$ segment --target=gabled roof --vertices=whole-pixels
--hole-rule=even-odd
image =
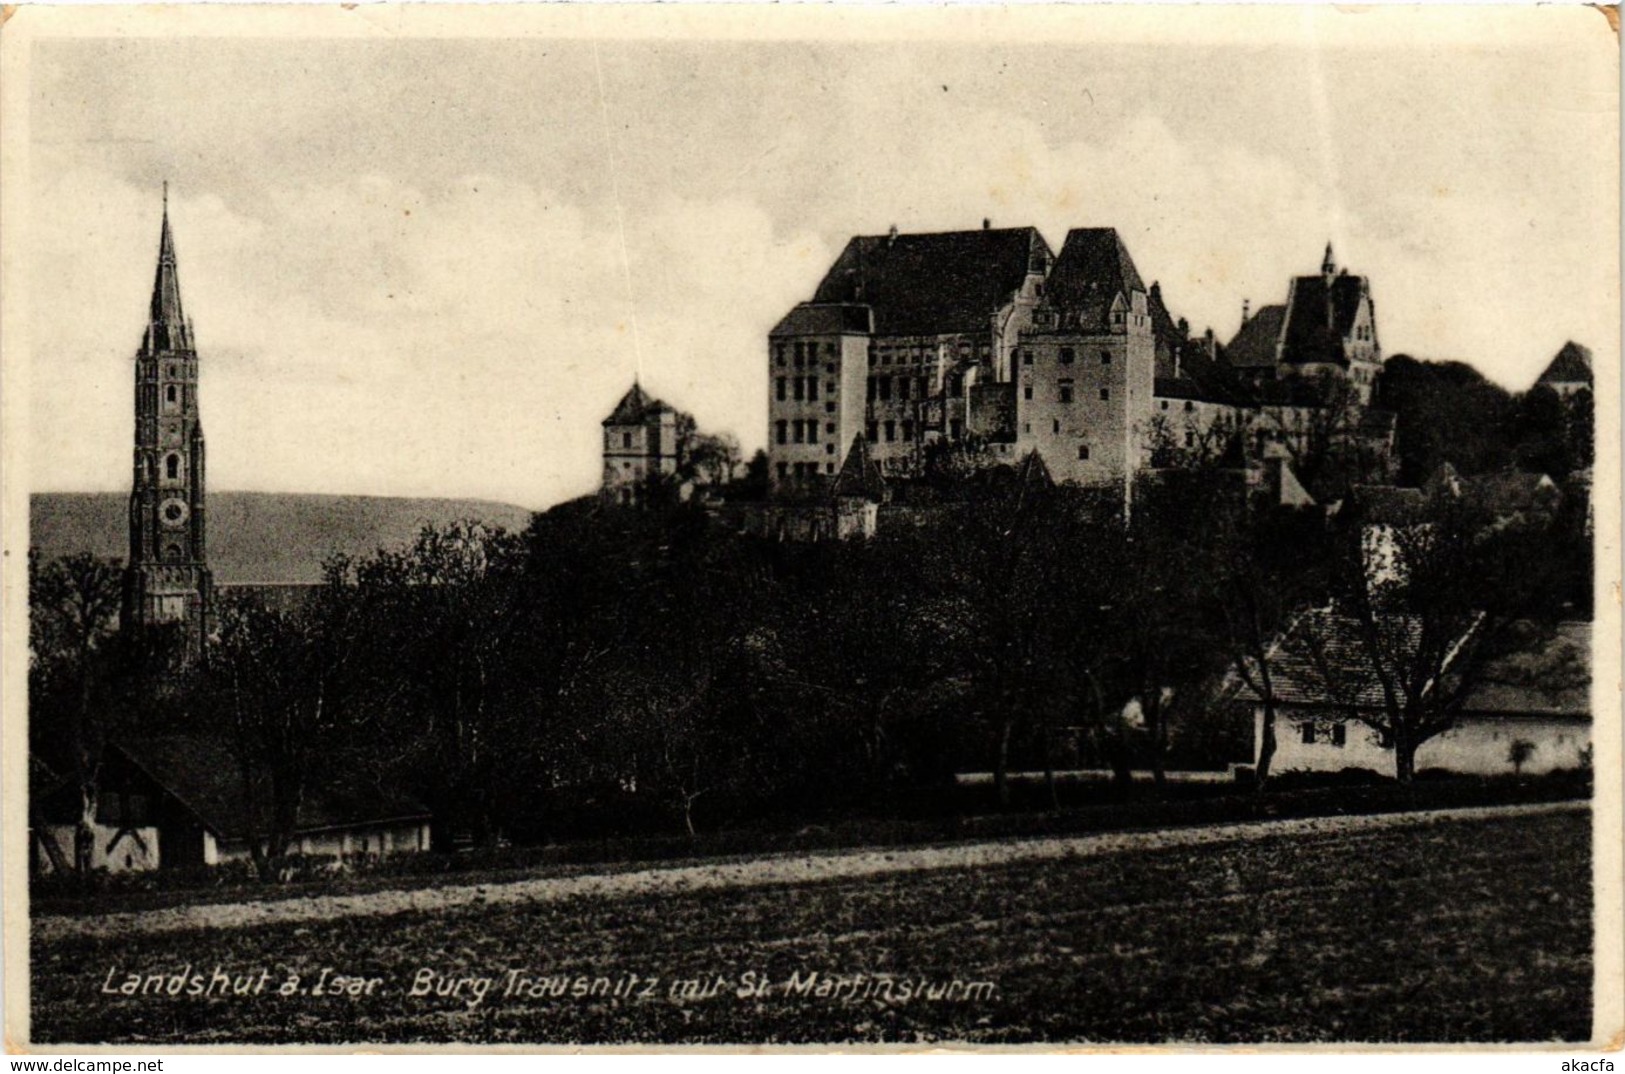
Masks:
[[[1129,252],[1114,228],[1086,228],[1070,230],[1046,284],[1046,304],[1061,311],[1063,328],[1075,326],[1085,331],[1107,328],[1114,299],[1119,297],[1128,302],[1133,291],[1147,292]]]
[[[1365,282],[1362,277],[1347,275],[1333,276],[1329,282],[1324,276],[1297,276],[1290,291],[1283,341],[1282,362],[1298,364],[1319,363],[1348,364],[1342,343],[1352,333],[1356,317],[1365,293]]]
[[[924,335],[991,331],[993,315],[1021,288],[1029,272],[1049,264],[1049,246],[1034,227],[853,237],[819,285],[812,303],[822,305],[861,304],[872,308],[874,331],[881,335]]]
[[[249,831],[250,822],[237,755],[228,739],[200,734],[135,737],[114,747],[161,787],[219,839],[241,838]],[[351,785],[310,788],[301,803],[296,824],[298,833],[386,822],[430,819],[428,810],[418,801],[357,782]]]
[[[1334,707],[1346,710],[1351,706],[1368,709],[1384,708],[1386,696],[1380,679],[1373,670],[1359,622],[1351,616],[1325,608],[1309,610],[1297,619],[1271,649],[1268,658],[1273,692],[1277,703]],[[1422,625],[1419,616],[1391,614],[1377,617],[1376,624],[1382,653],[1400,654],[1416,650],[1421,643]],[[1245,684],[1237,695],[1248,700],[1259,700],[1256,692]]]
[[[867,305],[848,303],[827,304],[801,303],[792,309],[770,332],[770,336],[830,335],[848,333],[866,334],[873,331],[873,310]]]
[[[1267,368],[1273,369],[1277,364],[1277,348],[1287,308],[1283,305],[1263,306],[1243,324],[1226,348],[1226,357],[1229,364],[1236,369]]]
[[[1593,383],[1592,352],[1584,346],[1569,340],[1547,366],[1538,379],[1537,383]]]
[[[636,381],[631,389],[625,394],[608,417],[601,423],[606,426],[617,425],[638,425],[651,415],[672,411],[671,407],[662,401],[649,396]]]
[[[1163,298],[1159,282],[1153,281],[1149,292],[1147,304],[1153,332],[1159,345],[1174,349],[1183,346],[1187,341],[1187,335],[1181,332]]]

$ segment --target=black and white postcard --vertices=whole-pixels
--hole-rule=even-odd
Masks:
[[[1513,1045],[1592,1055],[1621,1034],[1619,56],[1617,10],[1575,7],[362,6],[6,9],[2,32],[5,1041],[12,1050],[804,1047],[858,1049]]]

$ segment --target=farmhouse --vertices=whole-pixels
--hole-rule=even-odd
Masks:
[[[1484,664],[1462,696],[1453,727],[1424,742],[1417,753],[1415,770],[1440,769],[1463,774],[1539,773],[1584,767],[1590,759],[1590,623],[1569,621],[1552,627],[1518,624],[1521,644]],[[1382,685],[1368,660],[1354,620],[1319,609],[1306,614],[1272,649],[1269,660],[1276,712],[1275,772],[1367,769],[1389,774],[1395,767],[1393,748],[1361,716],[1377,717],[1384,704]],[[1253,757],[1263,736],[1264,707],[1258,693],[1243,687],[1241,696],[1253,704]],[[1396,643],[1409,632],[1395,615],[1385,641]]]
[[[92,867],[117,872],[216,864],[250,858],[249,837],[259,811],[250,807],[239,765],[230,744],[218,737],[153,736],[109,747],[102,763],[99,800],[93,832]],[[354,855],[384,856],[429,849],[430,814],[420,803],[367,786],[324,787],[308,792],[300,807],[291,853],[340,857]],[[63,868],[74,859],[74,835],[80,799],[77,783],[40,767],[35,776],[32,825],[33,865],[42,872]]]

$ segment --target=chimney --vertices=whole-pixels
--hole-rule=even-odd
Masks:
[[[984,217],[982,221],[982,230],[990,230],[991,224],[990,218]]]
[[[1248,322],[1250,315],[1250,299],[1244,298],[1242,302],[1242,310],[1241,319],[1243,326]]]
[[[887,243],[888,247],[895,243],[898,236],[898,229],[896,225],[892,224],[889,229]]]

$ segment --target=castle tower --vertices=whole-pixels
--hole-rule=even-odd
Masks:
[[[122,624],[128,630],[168,623],[181,623],[187,655],[200,656],[212,623],[213,585],[206,558],[204,445],[197,395],[198,363],[191,328],[182,311],[174,244],[167,212],[166,183],[158,260],[147,326],[135,360],[135,429],[132,490],[129,509],[129,555],[124,581]]]

